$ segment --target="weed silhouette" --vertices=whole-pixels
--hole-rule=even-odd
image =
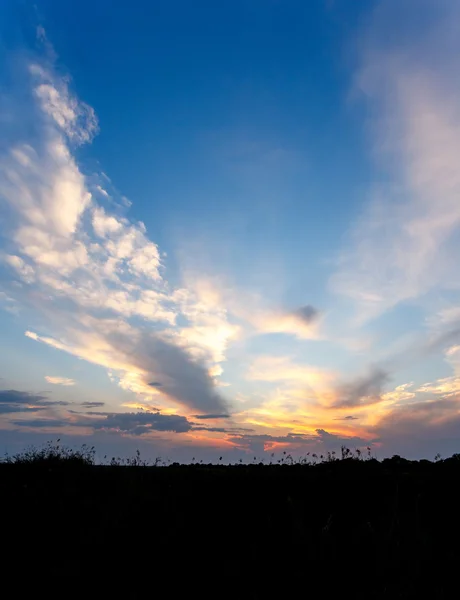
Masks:
[[[248,465],[239,460],[234,464],[205,464],[197,457],[188,466],[159,459],[145,461],[138,451],[132,458],[106,457],[98,464],[94,448],[85,446],[77,450],[62,446],[59,439],[40,448],[30,448],[15,456],[6,456],[0,465],[0,504],[4,518],[2,540],[7,556],[3,563],[4,573],[21,581],[21,595],[29,582],[33,587],[32,596],[45,591],[49,597],[63,596],[68,589],[75,597],[105,595],[114,597],[143,598],[152,593],[152,584],[160,595],[180,598],[189,594],[198,573],[206,573],[208,584],[200,592],[200,597],[276,598],[292,596],[334,598],[452,598],[460,556],[458,541],[460,537],[460,453],[444,459],[409,461],[397,455],[379,462],[369,450],[341,448],[340,453],[308,454],[297,459],[287,452],[271,453],[269,464],[251,455]],[[122,558],[136,551],[133,565]]]

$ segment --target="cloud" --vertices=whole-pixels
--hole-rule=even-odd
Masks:
[[[72,386],[76,384],[75,380],[69,378],[54,376],[45,376],[45,380],[50,383],[52,384],[66,386]]]
[[[373,431],[385,454],[399,454],[409,457],[426,457],[432,459],[438,452],[445,456],[458,452],[458,441],[460,434],[460,394],[454,396],[397,406],[386,414],[376,425]]]
[[[305,324],[309,325],[316,321],[319,317],[320,313],[317,309],[310,305],[304,305],[291,313],[296,316],[299,320]]]
[[[96,429],[113,429],[134,434],[135,435],[141,435],[153,431],[159,431],[179,433],[187,433],[194,427],[185,417],[177,415],[164,415],[159,413],[141,412],[136,413],[127,413],[109,414],[104,419],[92,421],[92,426]]]
[[[356,78],[356,88],[368,104],[374,119],[373,127],[375,154],[393,183],[375,186],[372,199],[351,231],[348,245],[340,255],[338,269],[330,282],[333,290],[352,299],[356,308],[356,320],[361,323],[376,317],[402,302],[419,299],[432,289],[459,289],[457,266],[453,258],[460,252],[456,233],[460,224],[460,205],[458,201],[460,141],[460,88],[457,75],[459,66],[460,40],[454,26],[460,16],[458,3],[422,3],[412,0],[406,4],[406,17],[400,20],[398,3],[380,3],[363,37],[362,63]],[[417,16],[423,13],[426,17],[422,22]]]
[[[108,211],[89,191],[88,182],[73,154],[74,145],[89,143],[98,131],[97,120],[93,110],[73,95],[66,82],[51,69],[34,64],[29,67],[34,104],[20,116],[34,131],[33,140],[16,139],[0,156],[0,194],[11,207],[12,222],[9,228],[10,254],[0,257],[21,285],[10,285],[13,299],[39,312],[49,333],[42,335],[27,330],[26,336],[107,368],[111,377],[123,388],[149,397],[155,395],[195,411],[210,413],[225,413],[228,405],[215,387],[228,344],[239,328],[230,323],[227,312],[204,281],[190,289],[172,288],[164,278],[164,268],[158,246],[148,238],[146,227],[142,222],[132,222],[116,210]],[[92,186],[103,199],[110,180],[105,176],[104,189],[99,185]],[[65,385],[52,376],[50,383]],[[147,384],[158,380],[157,389]],[[109,195],[118,200],[115,191]]]
[[[398,403],[413,399],[416,395],[414,391],[410,390],[413,388],[414,384],[413,382],[407,382],[409,383],[402,384],[398,386],[393,390],[382,395],[382,399],[385,401],[398,402]]]
[[[27,283],[31,283],[35,280],[35,276],[34,269],[18,256],[12,255],[5,255],[3,258],[4,262],[15,270],[23,281]]]
[[[12,421],[13,424],[20,427],[37,428],[62,428],[68,424],[65,420],[57,419],[52,419],[44,418],[42,419],[25,419]]]
[[[26,332],[27,336],[120,373],[121,385],[147,396],[160,393],[156,388],[149,385],[152,380],[161,379],[161,393],[188,408],[206,413],[213,412],[226,413],[226,402],[216,389],[207,369],[184,349],[154,333],[136,329],[119,321],[114,321],[90,319],[86,321],[89,327],[86,332],[81,323],[79,329],[68,332],[68,339],[74,343],[67,343],[51,338],[39,336],[32,332]]]
[[[279,446],[284,447],[288,447],[289,451],[303,451],[310,450],[314,452],[333,450],[339,449],[343,444],[350,448],[365,446],[369,444],[368,440],[355,436],[344,436],[329,432],[323,429],[317,428],[314,433],[308,434],[291,432],[285,435],[257,434],[243,434],[231,436],[231,440],[238,445],[252,452],[262,452],[276,450]]]
[[[208,414],[192,415],[194,419],[195,418],[200,420],[215,419],[225,419],[230,418],[229,414],[222,413],[224,414]]]
[[[312,307],[303,307],[297,310],[283,312],[283,311],[268,313],[255,320],[256,324],[262,333],[282,333],[289,334],[302,339],[314,339],[318,337],[318,327],[319,322],[318,313],[312,314],[307,311]]]
[[[103,188],[99,185],[96,185],[95,189],[100,193],[103,197],[108,198],[109,196],[108,192]]]
[[[39,404],[47,400],[46,396],[42,394],[35,394],[11,389],[9,390],[0,390],[0,403],[9,404]]]
[[[48,71],[38,64],[31,64],[29,69],[36,82],[34,93],[38,100],[42,109],[71,140],[79,144],[89,142],[98,132],[98,122],[94,110],[89,106],[72,95],[63,79],[57,79]]]
[[[27,419],[17,419],[10,422],[16,426],[31,428],[66,428],[73,427],[97,430],[113,431],[138,436],[154,432],[187,433],[191,431],[202,432],[212,432],[226,433],[226,428],[209,427],[198,425],[191,421],[187,417],[175,414],[163,414],[159,411],[122,412],[118,413],[110,412],[91,412],[83,413],[73,410],[67,410],[67,413],[61,413],[59,417],[47,417]],[[45,395],[28,393],[15,390],[0,390],[0,414],[8,414],[34,412],[42,411],[50,407],[60,407],[69,406],[68,402],[49,401]],[[93,402],[89,401],[78,403],[78,407],[93,408],[104,406],[104,402]],[[234,428],[227,430],[234,433]]]
[[[106,413],[103,418],[97,418],[85,419],[73,424],[89,426],[96,430],[115,430],[124,433],[135,435],[142,435],[154,432],[171,432],[179,434],[186,433],[193,431],[200,431],[224,433],[230,431],[224,428],[208,427],[196,425],[184,416],[173,414],[162,414],[158,412],[144,411],[140,412],[116,413]]]
[[[19,307],[15,300],[8,295],[4,292],[0,291],[0,308],[12,314],[17,315],[19,312]]]
[[[212,412],[216,409],[220,412],[225,412],[226,402],[216,390],[206,368],[198,362],[185,350],[165,340],[144,334],[139,352],[152,374],[162,381],[161,391],[181,404],[193,409],[197,409],[204,412]]]
[[[314,306],[308,304],[293,308],[288,308],[270,303],[268,294],[263,295],[246,289],[237,289],[236,284],[226,282],[223,278],[219,278],[217,283],[212,286],[214,298],[218,297],[221,306],[224,302],[232,316],[237,319],[238,323],[244,324],[244,329],[240,335],[260,335],[278,333],[288,334],[300,339],[321,339],[321,326],[324,314]],[[194,277],[188,276],[193,281]]]
[[[198,426],[194,426],[192,431],[204,431],[218,433],[227,433],[229,430],[225,428],[221,427],[212,427]]]
[[[260,334],[281,333],[292,335],[300,339],[319,339],[319,328],[322,316],[320,311],[310,305],[306,305],[292,310],[278,309],[272,310],[253,308],[249,310],[243,307],[238,310],[239,314],[245,318]]]
[[[15,404],[6,404],[0,403],[0,414],[5,414],[5,415],[9,414],[22,413],[33,413],[45,410],[46,407],[40,406],[31,406],[33,407],[19,405]]]
[[[36,394],[28,392],[11,389],[6,390],[0,390],[0,413],[5,414],[20,412],[33,412],[43,410],[48,407],[59,406],[66,406],[70,403],[63,401],[54,401],[48,400],[47,396],[43,394]]]
[[[460,377],[445,377],[447,378],[442,378],[430,383],[426,383],[417,388],[417,392],[427,393],[446,396],[453,395],[460,393]]]
[[[179,339],[181,343],[193,347],[194,354],[214,367],[214,372],[221,374],[222,370],[217,369],[225,359],[225,355],[228,345],[239,336],[240,328],[236,323],[230,321],[229,312],[225,305],[225,301],[216,283],[210,278],[206,278],[201,275],[187,273],[185,277],[186,288],[177,289],[173,295],[181,314],[188,324],[179,331]]]
[[[368,374],[359,377],[349,382],[337,386],[335,393],[337,399],[334,404],[334,408],[341,408],[354,407],[375,404],[383,400],[382,396],[384,386],[389,380],[389,373],[378,367],[372,367]]]

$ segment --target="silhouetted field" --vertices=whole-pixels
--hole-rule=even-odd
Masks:
[[[39,597],[202,598],[456,598],[460,560],[460,455],[437,461],[407,461],[399,457],[383,460],[363,459],[352,453],[342,460],[329,459],[319,464],[230,465],[146,466],[137,457],[128,465],[94,465],[91,450],[79,452],[65,451],[32,452],[0,464],[2,516],[3,578],[4,586],[11,584],[13,597]]]

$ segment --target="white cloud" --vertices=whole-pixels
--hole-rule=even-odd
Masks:
[[[224,362],[227,348],[230,342],[238,337],[240,328],[237,324],[230,322],[229,315],[225,305],[225,301],[216,284],[210,279],[198,276],[194,277],[188,276],[186,280],[187,288],[178,289],[173,293],[173,298],[187,322],[178,332],[178,342],[186,346],[192,346],[194,354],[209,364]]]
[[[404,402],[408,400],[412,400],[416,394],[411,388],[413,388],[414,384],[413,382],[407,382],[409,383],[402,384],[398,386],[393,390],[382,395],[383,401],[388,402]]]
[[[109,198],[109,195],[107,191],[99,185],[96,185],[95,189],[103,196],[106,198]]]
[[[92,222],[93,228],[97,236],[101,238],[105,238],[109,235],[119,233],[123,228],[123,223],[113,216],[106,214],[105,210],[101,207],[96,207],[93,213]]]
[[[35,278],[34,270],[32,266],[26,263],[21,257],[14,255],[6,255],[3,261],[15,269],[23,280],[27,283],[32,283]]]
[[[90,142],[97,129],[97,120],[92,110],[71,95],[66,84],[49,72],[35,65],[30,68],[33,75],[34,95],[42,111],[42,119],[38,126],[38,141],[32,145],[19,140],[0,159],[0,191],[11,207],[14,220],[11,225],[9,242],[15,252],[2,257],[22,281],[21,300],[29,298],[35,310],[41,310],[51,335],[40,335],[27,330],[26,337],[106,368],[122,388],[140,394],[146,398],[159,397],[163,405],[169,407],[179,404],[194,411],[226,412],[226,403],[217,390],[216,365],[224,360],[228,343],[235,334],[237,328],[229,323],[226,309],[218,302],[211,302],[200,289],[171,290],[163,275],[163,267],[158,246],[149,239],[145,225],[141,222],[135,223],[101,206],[88,190],[89,185],[71,152],[72,143]],[[65,378],[47,376],[49,383],[71,385]],[[99,195],[105,196],[103,187],[94,186]],[[148,329],[139,319],[149,323]]]
[[[68,378],[56,376],[45,376],[45,380],[50,383],[52,384],[66,386],[72,386],[76,384],[75,380]]]
[[[98,123],[94,110],[89,106],[72,95],[63,79],[58,79],[38,64],[31,64],[30,72],[38,82],[34,88],[34,92],[40,103],[42,109],[71,140],[81,144],[91,141],[98,131]]]
[[[434,382],[424,384],[417,389],[418,392],[440,395],[448,397],[452,395],[457,395],[460,391],[460,377],[447,377],[439,379]]]
[[[47,238],[48,245],[64,243],[75,233],[83,212],[89,205],[91,196],[85,187],[84,179],[62,138],[54,131],[45,141],[38,151],[25,144],[18,143],[8,156],[3,157],[0,167],[2,174],[0,189],[4,198],[19,214],[22,220],[22,226],[19,231],[25,239],[27,233],[36,232]],[[27,248],[27,239],[19,240],[20,245]]]

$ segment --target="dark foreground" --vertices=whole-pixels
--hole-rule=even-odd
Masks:
[[[435,463],[402,461],[396,458],[381,462],[350,459],[312,466],[293,465],[275,466],[100,466],[66,463],[0,464],[2,532],[2,587],[11,591],[4,597],[121,598],[433,598],[458,598],[460,562],[460,459],[456,457]]]

